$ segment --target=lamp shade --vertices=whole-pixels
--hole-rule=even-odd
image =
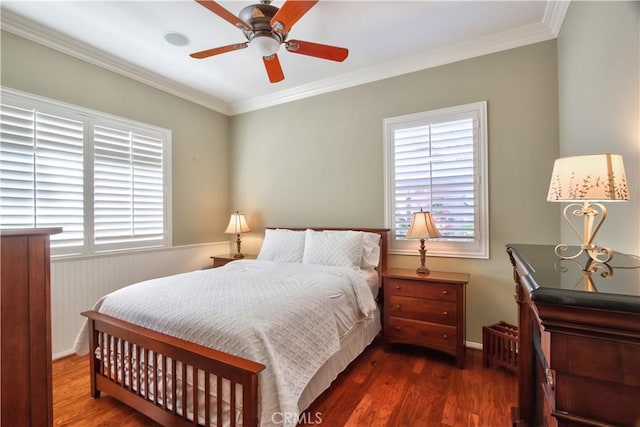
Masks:
[[[224,233],[233,234],[238,234],[250,231],[250,229],[246,221],[244,214],[238,212],[231,214],[230,220],[228,225]]]
[[[610,154],[589,155],[560,158],[555,161],[547,198],[548,201],[564,201],[568,202],[587,201],[621,201],[628,200],[628,189],[622,156]]]
[[[425,239],[441,237],[441,235],[436,227],[430,212],[424,212],[421,208],[420,212],[414,212],[412,215],[412,219],[411,224],[407,233],[406,238],[411,239]]]

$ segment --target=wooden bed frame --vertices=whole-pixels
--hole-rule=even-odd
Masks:
[[[89,324],[91,396],[97,399],[104,392],[128,405],[164,426],[214,426],[230,425],[257,426],[259,422],[258,374],[266,367],[259,363],[196,344],[129,323],[95,311],[82,312],[88,319]],[[387,264],[388,229],[372,228],[311,228],[315,230],[353,230],[381,234],[380,244],[381,248],[379,271],[386,271]],[[204,424],[199,424],[198,380],[197,372],[202,373],[204,380]],[[183,380],[180,388],[176,381],[167,380],[167,372],[174,380],[180,373],[183,379],[187,378],[187,371],[193,372],[193,387],[187,387],[187,381]],[[229,417],[222,417],[224,403],[223,399],[224,389],[230,397]],[[158,378],[159,369],[163,369],[161,381],[154,380],[150,391],[148,375]],[[236,398],[242,401],[241,413],[236,413]],[[216,412],[215,424],[211,422],[212,407]],[[293,230],[304,230],[305,228],[281,227]],[[173,404],[181,394],[180,405]],[[215,398],[211,398],[211,391],[215,391]],[[229,390],[238,390],[234,394]],[[193,415],[190,421],[189,412]]]

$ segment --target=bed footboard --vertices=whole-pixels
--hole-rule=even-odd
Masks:
[[[264,365],[134,325],[94,311],[81,313],[89,319],[90,346],[91,396],[97,399],[103,391],[165,426],[237,426],[258,426],[258,373],[264,369]]]

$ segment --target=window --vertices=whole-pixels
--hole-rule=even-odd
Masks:
[[[431,240],[426,244],[430,255],[475,258],[489,258],[488,231],[486,101],[460,106],[384,119],[385,173],[385,225],[391,229],[390,252],[398,254],[416,254],[416,241],[405,239],[411,221],[412,213],[421,209],[431,212],[442,238]]]
[[[132,248],[145,248],[171,245],[170,155],[171,131],[3,88],[0,115],[0,227],[8,228],[63,227],[63,233],[51,236],[52,255],[74,255]]]

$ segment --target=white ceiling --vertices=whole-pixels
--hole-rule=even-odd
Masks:
[[[246,41],[241,31],[193,0],[163,1],[22,1],[1,0],[2,29],[146,83],[223,113],[231,115],[464,59],[555,38],[558,33],[568,6],[568,1],[383,1],[321,0],[296,23],[289,34],[291,38],[349,48],[349,57],[341,63],[291,53],[281,48],[279,56],[286,80],[273,84],[269,83],[261,57],[250,48],[199,60],[188,57],[191,52]],[[189,38],[189,45],[178,47],[165,42],[164,34],[177,31]],[[257,1],[220,1],[221,6],[237,15],[242,8]],[[274,0],[272,6],[281,7],[283,0]]]

